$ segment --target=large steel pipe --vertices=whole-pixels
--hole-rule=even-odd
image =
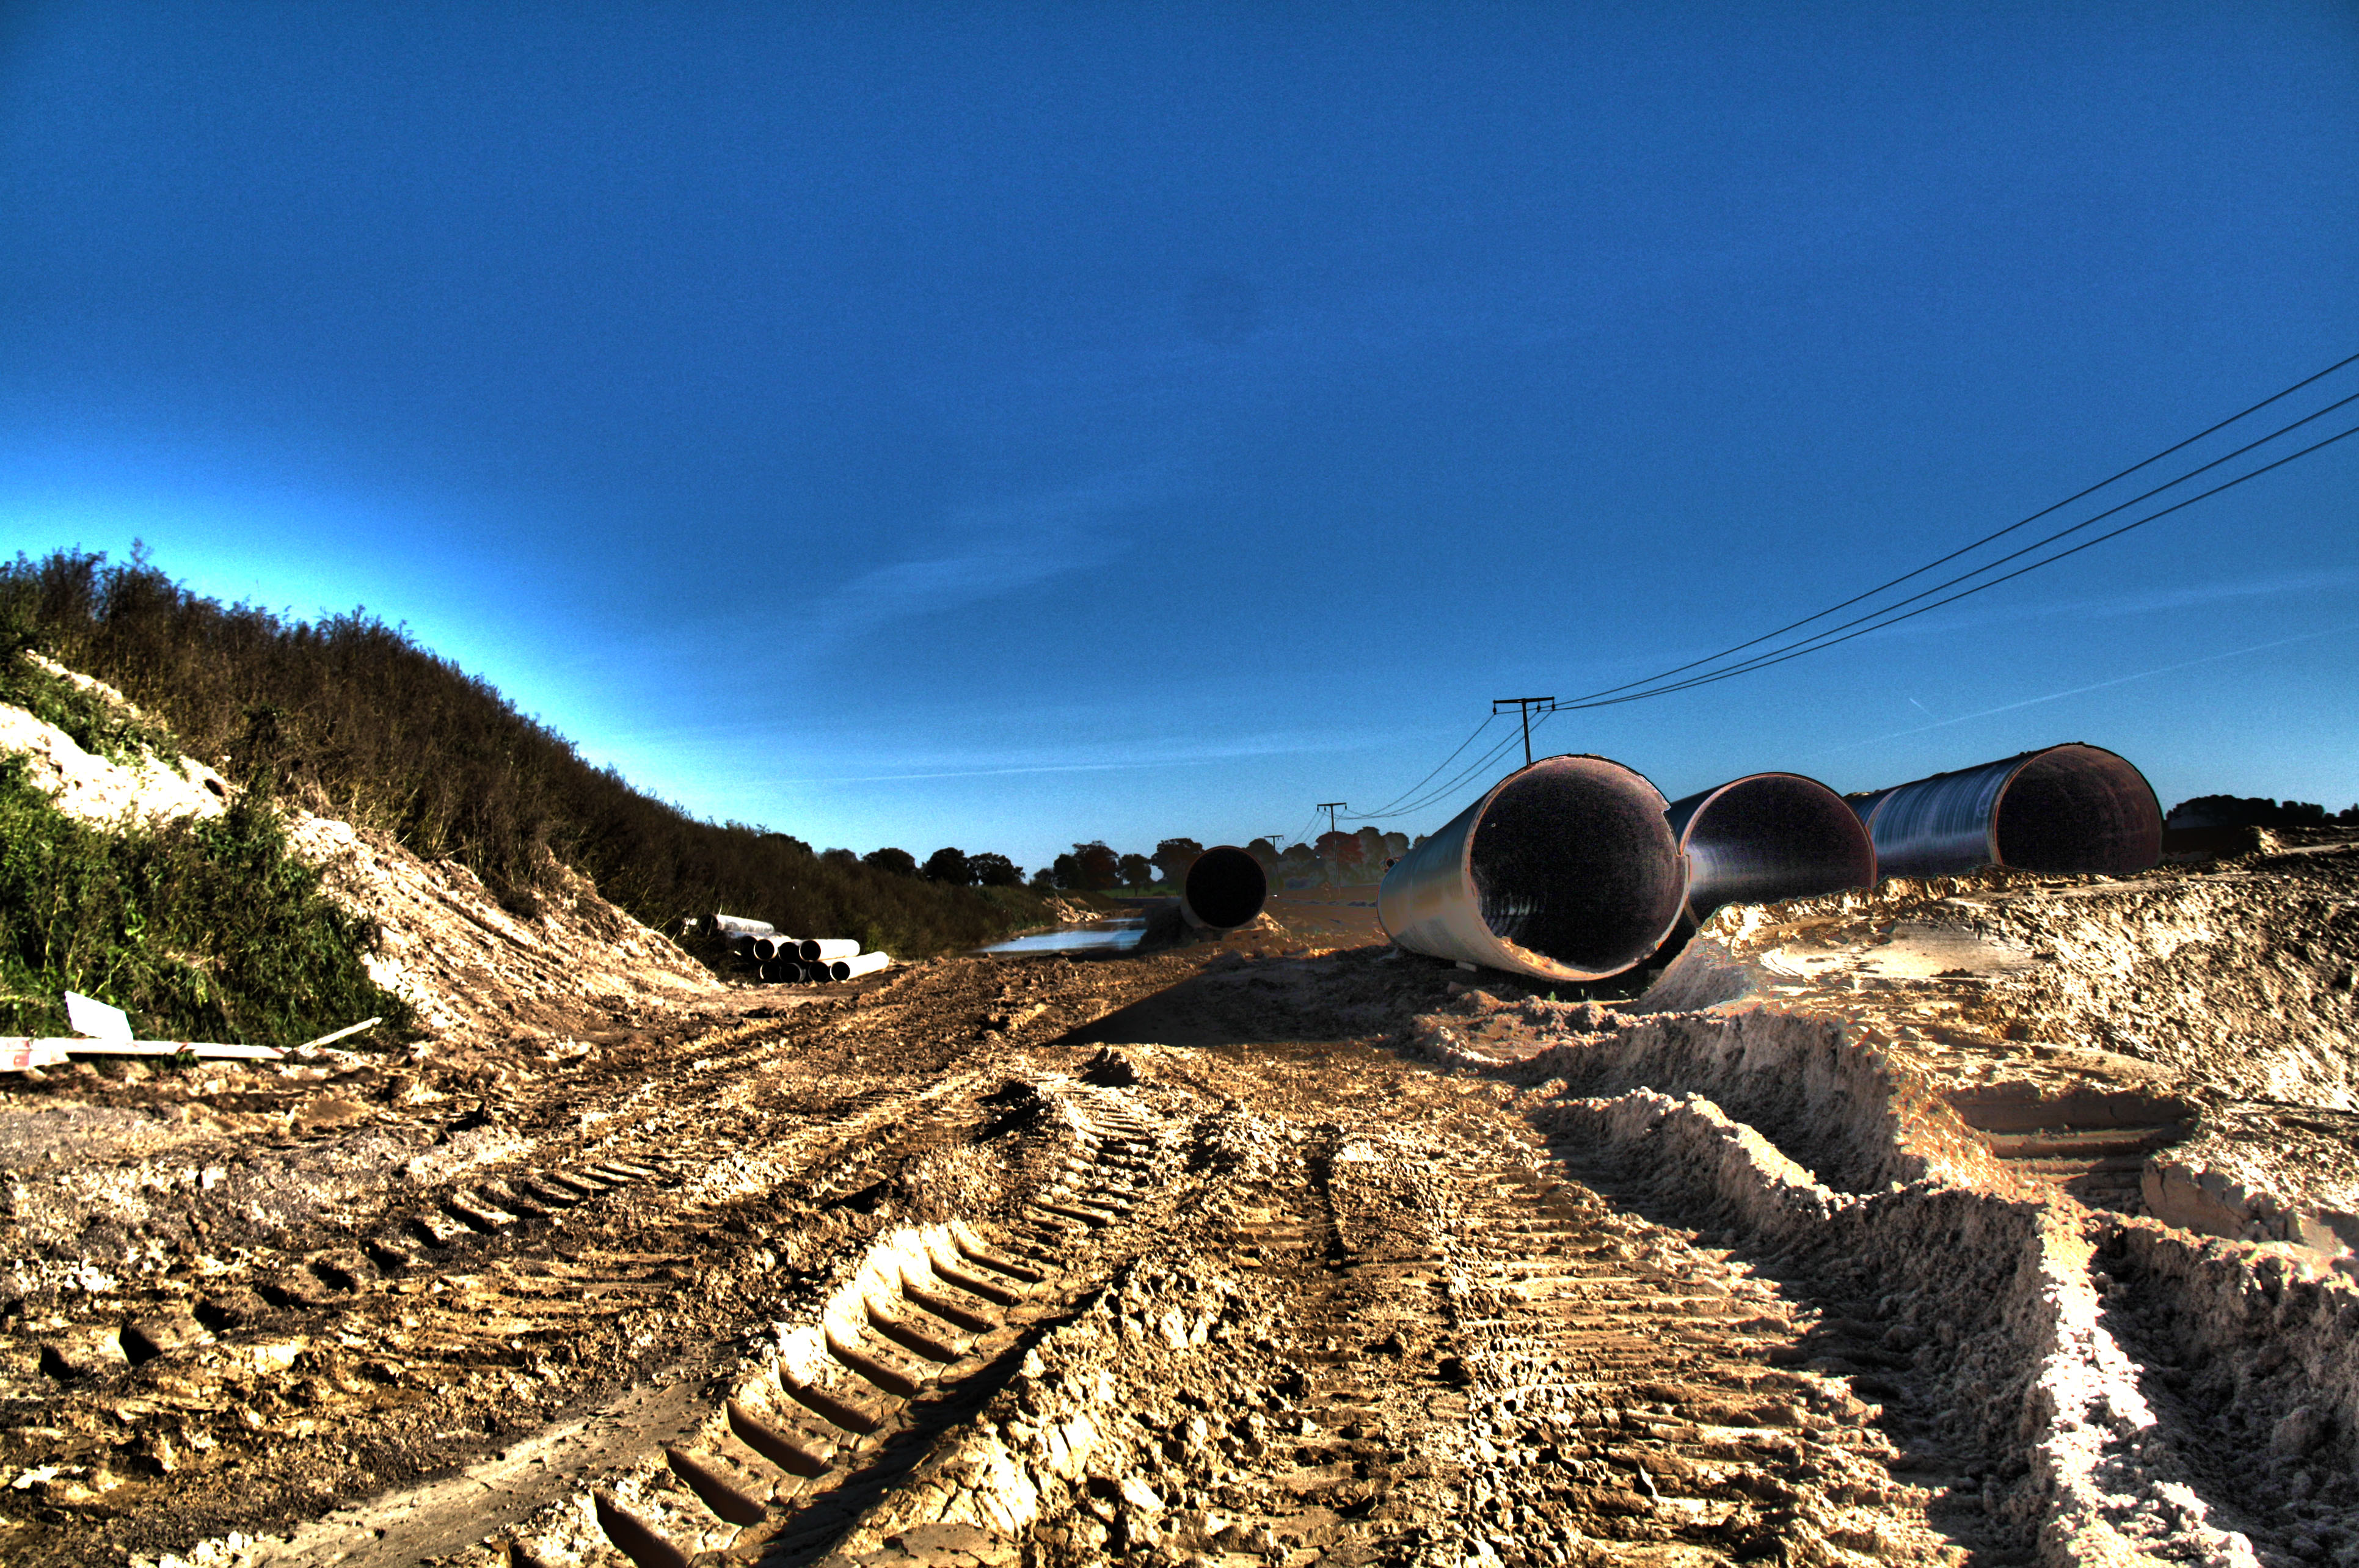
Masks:
[[[2134,766],[2110,750],[2078,743],[2057,746],[1846,799],[1872,834],[1881,876],[1922,877],[1960,874],[1987,864],[2046,873],[2134,874],[2156,865],[2161,854],[2162,813],[2152,788]]]
[[[1578,982],[1604,978],[1630,968],[1655,952],[1680,918],[1685,871],[1660,792],[1636,771],[1593,755],[1545,757],[1508,776],[1407,855],[1386,875],[1379,890],[1379,920],[1395,942],[1411,951],[1552,980]]]
[[[1181,914],[1190,926],[1218,931],[1235,930],[1250,923],[1260,915],[1269,891],[1266,873],[1256,859],[1241,847],[1223,845],[1206,850],[1190,865],[1182,881]]]
[[[1746,776],[1672,803],[1666,815],[1688,865],[1684,919],[1698,926],[1722,905],[1764,903],[1870,886],[1876,881],[1876,856],[1869,831],[1839,793],[1817,780],[1793,774],[1771,772]]]

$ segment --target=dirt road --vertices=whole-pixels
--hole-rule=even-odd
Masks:
[[[2204,1236],[2145,1211],[2136,1184],[2089,1182],[2112,1144],[2050,1146],[1989,1110],[2131,1090],[2060,1077],[2056,1046],[2010,1039],[2005,988],[2104,1011],[2056,967],[2001,974],[1927,936],[1923,975],[1863,989],[1810,953],[1891,954],[1892,909],[1853,907],[1708,932],[1654,1011],[1578,1003],[1375,947],[1297,953],[1277,936],[1147,956],[940,960],[834,993],[743,990],[696,1011],[599,1018],[488,1044],[147,1077],[82,1073],[18,1090],[0,1121],[14,1287],[1,1312],[0,1557],[33,1563],[1140,1563],[2314,1562],[2359,1551],[2348,1465],[2359,1296],[2317,1246]],[[2213,1135],[2234,1106],[2150,1073],[2136,1087],[2138,1160]],[[2103,899],[2058,885],[2006,919],[2129,920],[2153,889]],[[2329,929],[2350,868],[2325,862],[2218,874],[2283,881],[2256,909],[2313,889]],[[1751,974],[1790,995],[1676,996]],[[1924,924],[1961,894],[1888,888]],[[2188,879],[2169,898],[2221,902],[2245,884]]]

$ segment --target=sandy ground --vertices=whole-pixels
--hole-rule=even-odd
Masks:
[[[1280,901],[1272,927],[1153,953],[941,959],[839,987],[720,987],[608,937],[617,981],[561,987],[537,974],[462,886],[416,895],[473,914],[491,956],[415,967],[465,1009],[418,1046],[168,1071],[116,1061],[0,1085],[0,1556],[10,1563],[947,1564],[2169,1563],[2359,1563],[2359,840],[2326,835],[2120,882],[1994,875],[1720,914],[1642,996],[1580,1000],[1391,951],[1374,939],[1372,889]]]

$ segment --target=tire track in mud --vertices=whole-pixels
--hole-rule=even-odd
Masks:
[[[1561,1562],[1586,1540],[1674,1552],[1687,1560],[1964,1562],[1966,1552],[1927,1521],[1930,1493],[1897,1484],[1886,1465],[1899,1454],[1876,1424],[1882,1413],[1837,1381],[1790,1367],[1805,1326],[1797,1304],[1676,1231],[1614,1210],[1589,1188],[1516,1168],[1467,1179],[1459,1271],[1443,1281],[1470,1385],[1470,1446],[1479,1465],[1466,1490],[1473,1553],[1516,1563]]]
[[[1560,1156],[1502,1119],[1440,1117],[1412,1131],[1258,1117],[1236,1105],[1205,1117],[1199,1141],[1260,1151],[1190,1199],[1191,1220],[1116,1272],[1088,1303],[1044,1335],[997,1394],[944,1433],[932,1453],[839,1527],[832,1568],[888,1568],[967,1557],[1062,1567],[1143,1551],[1155,1562],[1228,1559],[1338,1563],[1960,1563],[1991,1544],[1984,1530],[1959,1536],[1933,1521],[1942,1496],[1896,1481],[1879,1409],[1853,1398],[1841,1377],[1801,1367],[1815,1307],[1679,1231],[1617,1208],[1568,1173]]]
[[[1193,1523],[1194,1546],[1212,1550],[1317,1550],[1338,1561],[1564,1563],[1596,1556],[1685,1563],[1753,1560],[1963,1562],[1967,1552],[1927,1521],[1932,1494],[1897,1484],[1885,1465],[1897,1452],[1875,1423],[1882,1412],[1852,1398],[1842,1383],[1790,1367],[1810,1311],[1676,1231],[1614,1209],[1540,1149],[1529,1164],[1331,1129],[1305,1190],[1326,1194],[1326,1214],[1248,1212],[1231,1235],[1238,1246],[1287,1247],[1297,1282],[1282,1314],[1295,1332],[1292,1370],[1278,1375],[1298,1434],[1248,1487],[1231,1475],[1219,1492],[1234,1511]]]
[[[835,1533],[889,1487],[948,1422],[957,1420],[1006,1375],[1009,1356],[1103,1271],[1101,1260],[1172,1175],[1160,1120],[1116,1089],[1055,1083],[1034,1085],[1058,1114],[1068,1146],[1060,1169],[1006,1224],[953,1223],[888,1232],[819,1312],[817,1323],[788,1330],[751,1373],[718,1350],[670,1379],[642,1388],[626,1407],[609,1407],[514,1447],[505,1458],[315,1525],[262,1561],[321,1564],[410,1562],[462,1549],[516,1520],[498,1552],[477,1546],[472,1557],[487,1562],[598,1563],[609,1548],[639,1563],[675,1564],[710,1550],[789,1564],[818,1555]]]

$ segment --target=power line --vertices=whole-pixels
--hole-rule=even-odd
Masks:
[[[1530,735],[1530,716],[1535,707],[1541,707],[1543,712],[1551,710],[1557,702],[1553,696],[1495,698],[1491,706],[1495,716],[1504,705],[1511,703],[1517,707],[1522,723],[1522,732],[1526,767],[1531,763]]]
[[[1493,713],[1484,718],[1475,730],[1422,779],[1369,815],[1395,815],[1394,810],[1400,802],[1419,790],[1477,739],[1497,715],[1495,704]]]
[[[1669,678],[1712,665],[1836,614],[1981,549],[2151,465],[2357,362],[2356,353],[2077,493],[1907,572],[1774,630],[1679,666],[1560,703],[1552,699],[1495,700],[1493,713],[1417,785],[1364,819],[1406,816],[1451,793],[1514,745],[1514,735],[1496,743],[1441,785],[1426,788],[1482,735],[1503,702],[1516,703],[1523,713],[1527,765],[1530,752],[1528,730],[1535,709],[1542,724],[1553,713],[1617,705],[1680,691],[1775,666],[1915,617],[2094,547],[2358,433],[2358,425],[2079,544],[1902,614],[1893,613],[2047,547],[2262,446],[2356,400],[2359,393],[2344,397],[2139,495],[1957,576],[1839,624],[1723,668],[1672,682]]]
[[[1835,634],[1889,615],[1903,605],[1909,604],[2045,547],[2178,485],[2200,474],[2244,454],[2313,420],[2359,399],[2359,393],[2355,393],[2210,462],[2201,465],[2158,486],[1991,561],[1929,588],[1819,633],[1815,633],[1780,648],[1753,657],[1727,669],[1665,685],[1649,685],[1648,690],[1614,698],[1611,693],[1627,691],[1629,683],[1622,687],[1609,688],[1561,704],[1567,707],[1578,707],[1609,705],[1688,689],[1694,685],[1710,683],[1718,679],[1785,661],[1784,656],[1790,650],[1815,651],[1813,645],[1832,646],[1835,641],[1851,640],[1847,637],[1836,638]],[[2284,459],[2248,473],[2232,483],[2239,483],[2315,450],[2314,446]],[[2201,499],[2228,486],[2223,485],[2190,499]],[[2064,551],[2049,559],[2060,560],[2078,550]],[[1994,579],[1994,583],[2006,580],[2022,573],[2017,572]],[[2180,507],[2175,506],[2153,515],[2158,517]],[[2118,529],[2103,537],[2109,539],[2127,529]],[[1695,662],[1709,663],[1711,659]],[[2153,521],[2151,517],[2141,521]]]
[[[1499,741],[1454,776],[1417,799],[1381,813],[1368,813],[1372,817],[1394,818],[1412,813],[1452,793],[1467,779],[1483,771],[1511,746],[1515,745],[1517,737],[1513,733]]]
[[[2041,510],[1875,587],[1772,631],[1680,666],[1593,692],[1572,701],[1581,703],[1666,679],[1752,648],[1855,604],[1969,553],[2103,489],[2359,361],[2356,353],[2139,462]]]
[[[1560,704],[1558,711],[1572,711],[1621,704],[1682,691],[1765,669],[1881,630],[2072,556],[2358,433],[2357,424],[2337,434],[2116,528],[2009,572],[1903,614],[1834,637],[1831,632],[1807,641],[1810,644],[1771,656],[1766,655],[1734,667],[1667,686],[1601,700]],[[1965,581],[1963,575],[1951,583]]]

